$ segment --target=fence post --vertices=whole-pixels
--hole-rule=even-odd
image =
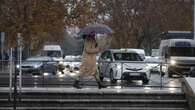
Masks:
[[[162,61],[160,64],[160,87],[162,90],[163,85],[162,84]]]
[[[17,46],[15,50],[16,52],[16,53],[15,57],[16,55],[14,63],[15,67],[14,81],[14,95],[13,106],[13,110],[16,110],[17,102],[16,103],[17,99],[16,101],[17,97],[17,55],[18,57],[17,52]]]
[[[9,99],[11,102],[12,96],[12,74],[13,70],[12,72],[13,66],[13,62],[12,55],[13,57],[12,53],[12,49],[11,47],[10,52],[9,65],[10,65],[9,70]]]
[[[21,98],[22,86],[22,73],[21,69],[22,59],[22,49],[20,45],[19,50],[19,66],[20,64],[19,69],[19,98]]]

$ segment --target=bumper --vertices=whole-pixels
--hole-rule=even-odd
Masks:
[[[40,69],[22,69],[22,73],[27,74],[41,74],[41,73]]]
[[[191,67],[194,67],[195,65],[193,66],[169,66],[168,69],[168,73],[171,74],[180,74],[185,75],[189,74]]]
[[[122,79],[125,80],[142,80],[146,78],[147,78],[147,74],[142,72],[124,72],[122,76]]]

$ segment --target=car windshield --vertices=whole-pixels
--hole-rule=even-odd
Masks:
[[[64,60],[65,61],[81,61],[81,57],[71,56],[66,56]]]
[[[143,60],[140,56],[139,54],[135,53],[116,53],[112,54],[114,55],[114,57],[115,60],[126,61],[143,61]]]
[[[52,60],[50,58],[46,57],[32,57],[30,58],[29,58],[25,61],[47,61]]]
[[[61,57],[61,52],[59,51],[46,51],[46,56],[55,57]]]
[[[170,56],[183,56],[194,57],[195,55],[195,47],[170,47],[170,51],[169,49],[170,53]]]

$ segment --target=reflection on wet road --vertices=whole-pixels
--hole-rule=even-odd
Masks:
[[[68,74],[70,75],[63,74],[53,75],[47,74],[49,75],[41,76],[23,75],[22,78],[22,86],[25,87],[72,87],[72,85],[74,81],[74,75]],[[131,81],[133,82],[122,81],[118,80],[116,84],[111,84],[109,79],[104,79],[103,83],[109,87],[107,88],[114,88],[135,87],[144,87],[144,89],[149,89],[146,87],[151,87],[155,88],[155,87],[174,88],[180,88],[181,86],[180,78],[168,78],[165,74],[165,76],[161,78],[160,75],[155,73],[151,75],[149,83],[145,85],[142,84],[142,81]],[[82,83],[83,87],[90,87],[97,86],[97,85],[94,78],[92,77],[86,77],[82,79]],[[8,87],[9,85],[9,76],[7,75],[2,75],[1,73],[0,78],[0,86],[3,87]]]

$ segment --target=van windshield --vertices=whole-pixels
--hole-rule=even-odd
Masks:
[[[55,57],[61,57],[61,52],[59,51],[46,51],[45,54],[46,56]]]
[[[170,47],[170,51],[169,49],[170,53],[170,56],[182,56],[195,57],[195,47]]]

